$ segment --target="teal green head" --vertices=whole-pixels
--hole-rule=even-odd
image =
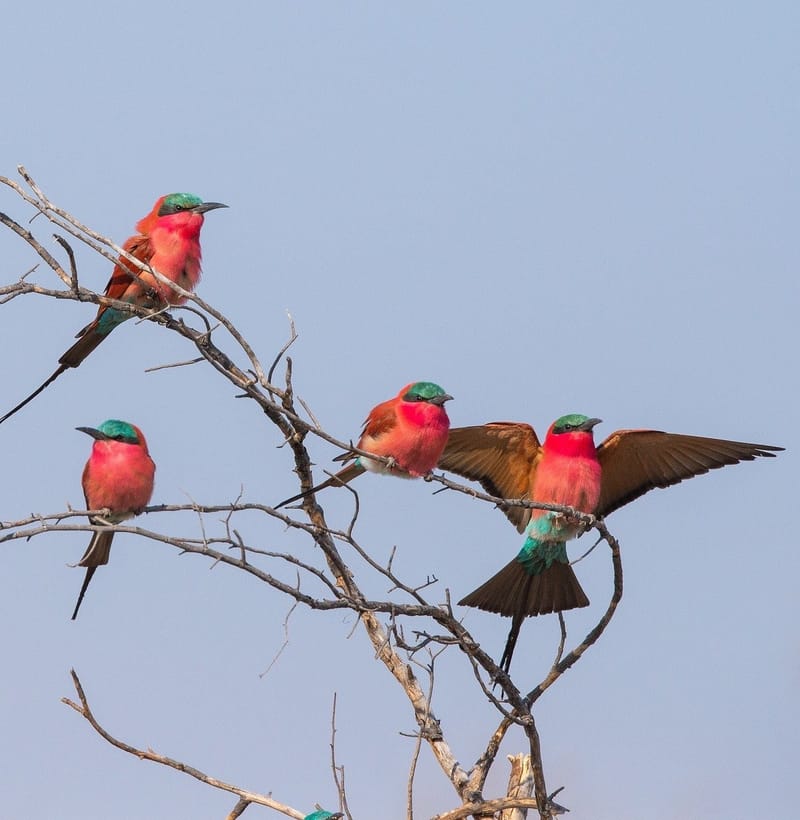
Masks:
[[[561,417],[554,422],[550,429],[550,433],[557,435],[565,433],[587,432],[591,432],[596,425],[603,421],[598,418],[591,418],[581,414],[569,414]]]
[[[436,405],[442,405],[453,398],[448,394],[437,384],[430,382],[415,382],[404,387],[400,394],[403,401],[412,402],[425,402]]]
[[[123,443],[136,445],[144,443],[144,438],[140,430],[135,426],[127,422],[115,419],[110,419],[105,421],[96,428],[86,427],[78,427],[76,429],[89,435],[97,441],[117,441]]]
[[[336,818],[342,818],[344,814],[337,812],[338,813],[333,813],[323,810],[319,810],[307,815],[303,820],[333,820]]]
[[[204,202],[200,197],[190,193],[173,193],[163,197],[157,213],[159,217],[172,215],[177,213],[186,212],[201,214],[214,209],[228,207],[227,205],[215,202]]]

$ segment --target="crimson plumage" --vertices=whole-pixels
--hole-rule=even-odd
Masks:
[[[137,234],[127,239],[123,246],[125,251],[157,271],[184,290],[192,292],[199,281],[201,269],[200,231],[207,211],[228,206],[213,202],[204,202],[194,194],[179,193],[161,196],[148,214],[137,223]],[[164,304],[181,305],[187,298],[158,280],[149,271],[141,271],[123,256],[119,256],[103,295],[109,298],[148,308],[156,308]],[[47,380],[22,401],[0,418],[1,424],[26,405],[68,369],[78,367],[115,328],[134,314],[101,304],[94,320],[77,333],[78,340],[60,358],[58,367]]]
[[[393,460],[391,465],[349,452],[340,455],[334,460],[351,462],[333,476],[316,486],[279,503],[276,509],[330,486],[341,486],[366,471],[386,473],[405,478],[416,478],[427,474],[435,467],[445,447],[449,429],[449,421],[444,404],[452,398],[438,385],[431,382],[416,382],[404,386],[396,396],[375,406],[368,415],[357,445],[358,449]]]
[[[138,514],[151,500],[154,484],[155,464],[150,456],[144,435],[138,427],[127,422],[113,419],[103,422],[98,428],[82,427],[76,428],[95,439],[91,454],[83,470],[82,483],[87,510],[109,509],[110,514],[102,518],[92,516],[91,523],[100,526],[123,521]],[[94,532],[88,547],[76,566],[88,567],[72,617],[76,618],[88,585],[97,567],[108,563],[111,545],[114,534],[113,530],[99,530]]]
[[[530,424],[501,422],[478,426],[452,429],[438,466],[479,482],[490,494],[503,498],[560,504],[603,517],[654,488],[666,487],[716,468],[760,457],[772,457],[781,447],[647,430],[617,430],[595,449],[591,431],[597,420],[574,414],[554,421],[543,446]],[[460,603],[513,618],[512,626],[501,665],[507,670],[523,618],[585,606],[589,603],[568,561],[565,542],[579,533],[581,528],[557,514],[520,507],[506,507],[502,510],[520,532],[526,529],[527,538],[518,555],[484,584],[463,598]]]

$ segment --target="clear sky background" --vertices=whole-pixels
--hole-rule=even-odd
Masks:
[[[621,427],[647,427],[787,446],[780,458],[739,465],[645,497],[608,520],[623,549],[626,595],[606,635],[537,705],[548,785],[578,820],[670,820],[681,817],[727,820],[762,812],[774,820],[795,817],[800,666],[797,526],[798,285],[800,9],[796,3],[244,3],[14,5],[4,10],[2,175],[24,163],[55,202],[121,243],[160,194],[185,190],[232,206],[206,218],[201,296],[233,319],[268,363],[288,337],[287,309],[296,320],[295,385],[331,434],[355,438],[368,409],[413,380],[435,380],[456,398],[448,407],[454,426],[501,420],[530,421],[539,431],[567,411],[602,417],[598,440]],[[100,720],[120,737],[310,812],[315,802],[335,806],[328,750],[332,696],[338,691],[338,758],[346,767],[351,809],[363,820],[402,818],[414,723],[407,702],[348,615],[294,612],[289,645],[267,675],[261,676],[283,643],[289,601],[243,574],[132,536],[117,536],[110,565],[97,572],[76,623],[69,619],[84,572],[73,568],[89,537],[55,534],[1,546],[0,607],[4,664],[0,682],[0,816],[11,818],[222,818],[236,801],[189,778],[113,750],[58,698],[73,695],[68,669],[77,668]],[[158,465],[154,503],[250,501],[273,503],[296,491],[288,453],[262,414],[205,365],[144,374],[145,368],[190,357],[188,344],[153,324],[129,324],[0,430],[2,520],[83,505],[80,476],[91,442],[73,428],[117,416],[142,426]],[[432,485],[366,476],[359,483],[363,511],[357,534],[380,558],[397,545],[396,567],[412,583],[432,572],[457,599],[501,567],[522,542],[499,512],[457,494],[432,495]],[[94,308],[28,296],[0,308],[3,410],[46,378]],[[497,721],[455,648],[439,662],[434,706],[461,765],[471,766]],[[576,568],[593,606],[566,616],[573,641],[597,620],[611,595],[609,550],[600,548]],[[557,620],[527,621],[514,660],[519,681],[534,684],[549,667],[557,641]],[[418,818],[453,807],[458,799],[424,748],[416,789]],[[309,544],[253,517],[239,523],[251,543],[319,561]],[[464,621],[486,649],[500,655],[509,621],[464,609]],[[0,282],[11,283],[35,261],[25,245],[0,232]],[[81,281],[102,289],[109,264],[79,248]],[[141,523],[165,532],[198,535],[194,517],[150,516]],[[325,498],[331,524],[349,520],[349,493]],[[31,211],[0,189],[0,209],[24,221]],[[316,463],[327,468],[336,450],[312,440]],[[486,795],[502,793],[508,771],[500,764]],[[511,732],[502,754],[523,750],[522,734]],[[53,229],[40,219],[33,226],[45,240]]]

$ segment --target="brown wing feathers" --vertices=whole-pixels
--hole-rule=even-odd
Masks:
[[[510,422],[495,422],[486,425],[451,429],[445,450],[439,461],[439,466],[472,480],[478,481],[489,494],[502,498],[513,499],[529,496],[534,472],[540,456],[540,445],[535,432],[530,425]],[[504,513],[521,533],[530,519],[530,510],[518,507],[503,509]]]
[[[783,448],[766,445],[668,433],[651,430],[621,430],[612,434],[597,448],[602,470],[602,491],[597,513],[603,517],[656,487],[663,488],[714,469],[761,457],[771,457]]]

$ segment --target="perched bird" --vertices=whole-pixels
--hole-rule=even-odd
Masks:
[[[75,428],[89,435],[95,440],[81,478],[87,510],[110,509],[108,517],[90,517],[91,523],[100,526],[119,523],[140,513],[149,502],[153,492],[155,465],[149,454],[146,441],[140,429],[128,422],[113,419],[103,422],[98,428],[82,427]],[[97,567],[108,563],[114,530],[94,532],[86,552],[76,566],[88,567],[72,618],[76,618],[86,590]]]
[[[174,193],[159,198],[150,213],[136,224],[137,234],[127,239],[123,246],[124,250],[187,291],[193,291],[200,279],[201,265],[200,231],[207,211],[228,206],[221,203],[203,201],[195,195],[186,193]],[[186,299],[145,271],[140,271],[130,262],[120,255],[105,290],[105,296],[139,306],[156,308],[166,304],[180,306]],[[94,320],[77,334],[78,341],[59,358],[59,366],[50,377],[31,394],[0,418],[2,423],[31,401],[67,369],[78,367],[89,354],[104,340],[113,329],[134,314],[101,305]]]
[[[366,471],[388,473],[405,478],[416,478],[427,474],[435,467],[447,441],[449,421],[444,404],[453,398],[438,385],[431,382],[417,382],[404,386],[395,397],[378,405],[371,410],[364,424],[362,433],[357,445],[358,449],[392,459],[391,465],[347,452],[335,457],[335,461],[352,462],[330,478],[309,490],[282,501],[277,508],[298,500],[329,486],[341,486]]]
[[[593,429],[601,420],[571,413],[553,422],[542,446],[530,424],[503,422],[453,429],[438,466],[479,482],[491,495],[507,499],[520,499],[569,506],[581,512],[603,517],[654,488],[666,487],[716,468],[760,457],[772,457],[781,447],[667,433],[654,430],[617,430],[596,448],[593,439]],[[512,617],[512,625],[500,666],[507,672],[523,618],[587,606],[589,602],[568,562],[565,542],[581,533],[581,525],[559,513],[520,507],[509,507],[502,510],[520,532],[526,531],[526,539],[517,557],[476,590],[460,600],[461,604]]]

